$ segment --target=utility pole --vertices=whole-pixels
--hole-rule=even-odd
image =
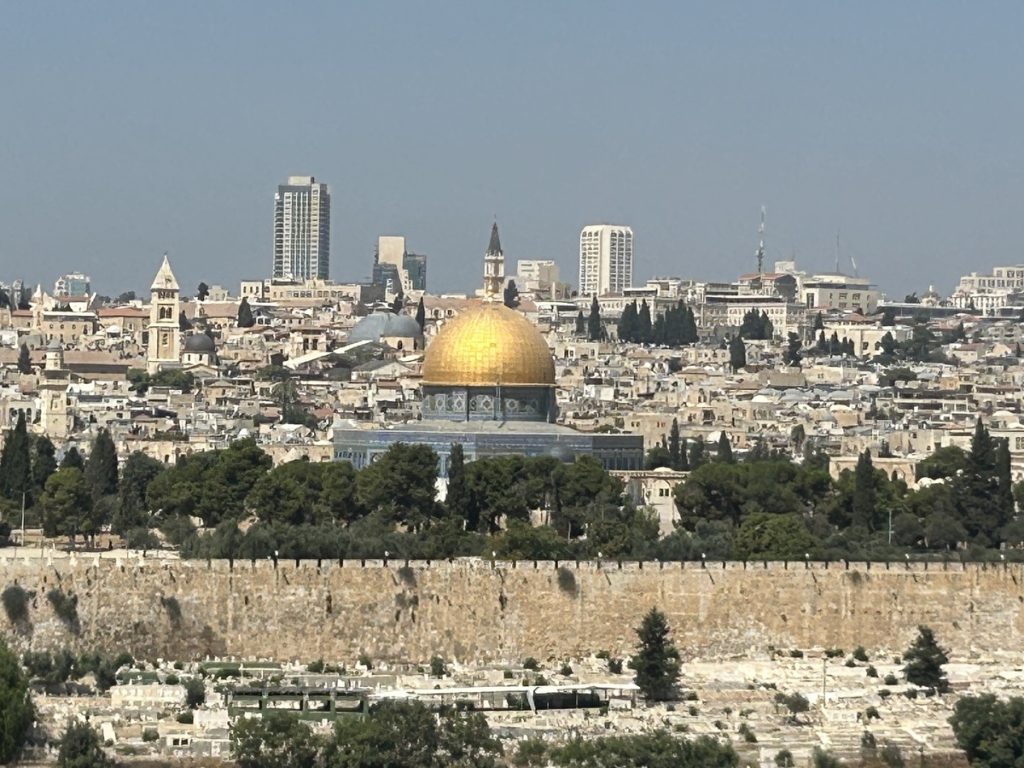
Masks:
[[[21,517],[21,546],[24,547],[26,546],[25,511],[26,503],[26,493],[24,490],[22,494]]]

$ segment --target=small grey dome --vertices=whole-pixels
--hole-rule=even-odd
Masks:
[[[196,333],[186,337],[183,348],[185,352],[196,354],[212,354],[215,350],[215,345],[212,339],[206,333]]]
[[[349,343],[368,341],[376,342],[385,337],[414,338],[421,339],[423,335],[419,325],[414,318],[403,314],[396,314],[386,311],[379,311],[362,318],[353,328],[349,334],[348,339]]]

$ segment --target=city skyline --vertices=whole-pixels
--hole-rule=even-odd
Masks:
[[[304,15],[258,3],[240,15],[224,4],[202,8],[108,5],[111,13],[36,4],[11,7],[0,47],[12,124],[1,164],[8,178],[20,180],[0,193],[0,257],[6,265],[34,265],[26,280],[46,283],[70,269],[81,269],[109,291],[145,288],[149,262],[168,250],[186,286],[265,275],[271,255],[267,207],[281,178],[307,169],[333,184],[336,231],[331,277],[340,280],[367,277],[377,234],[400,231],[432,258],[432,285],[457,292],[473,288],[467,267],[479,257],[480,231],[497,213],[509,259],[554,259],[565,275],[575,274],[578,229],[593,221],[626,221],[642,241],[635,279],[662,274],[722,280],[752,269],[761,204],[767,206],[766,261],[794,258],[812,272],[833,267],[838,233],[840,262],[849,270],[850,258],[892,297],[934,284],[946,293],[964,273],[1014,261],[1015,225],[1024,155],[1017,140],[1024,110],[1010,94],[1022,66],[1012,36],[1022,9],[1012,4],[989,6],[987,15],[945,6],[871,4],[834,8],[801,3],[767,10],[726,3],[709,8],[640,3],[625,17],[609,4],[485,8],[454,2],[438,9],[317,6]],[[316,79],[294,79],[263,55],[283,35],[324,51]],[[300,123],[277,103],[283,92],[291,103],[316,103],[317,119]],[[135,195],[121,193],[133,176],[147,179]],[[629,109],[608,109],[609,99],[622,99]]]

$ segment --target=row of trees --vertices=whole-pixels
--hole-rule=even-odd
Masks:
[[[754,559],[798,559],[805,556],[864,557],[884,551],[890,545],[917,550],[950,550],[965,542],[981,547],[1024,543],[1024,525],[1015,518],[1015,497],[1024,497],[1024,487],[1011,484],[1008,445],[992,438],[979,420],[969,453],[955,447],[942,448],[919,465],[919,475],[938,481],[911,491],[901,479],[893,479],[874,465],[870,452],[861,453],[854,471],[845,471],[834,482],[828,473],[828,459],[809,446],[801,463],[793,463],[787,456],[754,449],[741,464],[734,461],[731,450],[722,446],[713,460],[694,467],[687,479],[676,487],[674,496],[681,513],[681,527],[691,541],[698,541],[709,556]]]
[[[644,299],[638,307],[636,301],[626,305],[618,324],[618,337],[620,341],[664,345],[676,347],[696,343],[698,339],[698,330],[693,310],[680,301],[675,307],[670,307],[662,314],[652,320],[650,308]]]

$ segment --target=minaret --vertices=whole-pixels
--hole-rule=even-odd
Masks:
[[[492,227],[489,245],[484,257],[484,275],[483,294],[485,300],[503,301],[504,273],[504,259],[499,237],[497,223],[495,222]]]
[[[70,399],[68,395],[68,386],[70,382],[70,375],[65,368],[63,347],[54,338],[47,346],[45,354],[45,365],[38,384],[41,402],[40,411],[40,426],[44,434],[57,439],[64,439],[70,434],[73,423]]]
[[[163,368],[178,367],[180,363],[179,314],[180,310],[179,297],[179,286],[172,271],[166,254],[164,254],[163,262],[151,286],[150,321],[148,328],[147,359],[147,369],[152,375]]]

